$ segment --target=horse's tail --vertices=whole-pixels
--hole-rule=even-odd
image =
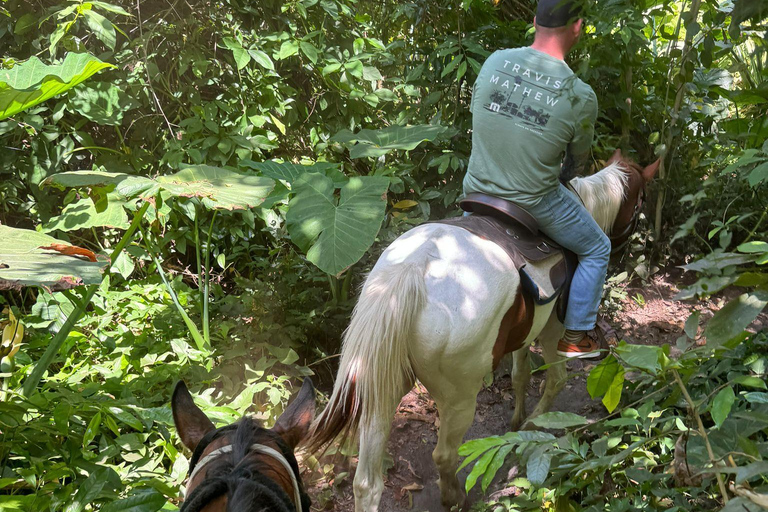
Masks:
[[[424,302],[425,293],[423,264],[402,263],[373,272],[367,279],[343,339],[340,367],[328,405],[312,425],[308,447],[311,452],[318,451],[341,435],[345,438],[356,433],[359,429],[382,421],[389,422],[396,406],[414,380],[408,349],[408,339],[414,318]]]

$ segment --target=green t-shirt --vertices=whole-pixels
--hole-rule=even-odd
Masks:
[[[471,105],[473,118],[472,150],[464,185],[464,193],[480,192],[510,200],[524,207],[536,205],[543,196],[557,187],[562,162],[567,153],[577,161],[584,160],[591,147],[597,110],[597,101],[594,91],[576,76],[564,61],[529,47],[496,51],[486,60],[475,83]]]

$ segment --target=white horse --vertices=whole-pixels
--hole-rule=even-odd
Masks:
[[[309,446],[315,451],[341,435],[359,434],[359,461],[354,481],[355,511],[377,512],[384,485],[382,464],[393,416],[400,401],[418,378],[430,393],[438,408],[440,419],[438,441],[432,457],[438,469],[442,504],[447,508],[463,502],[463,494],[456,475],[459,446],[474,417],[477,395],[486,376],[503,353],[507,335],[499,332],[504,324],[514,338],[518,320],[509,315],[520,295],[520,276],[510,258],[499,246],[455,226],[434,223],[417,226],[394,241],[381,256],[366,281],[344,337],[340,366],[330,402],[314,424]],[[571,184],[597,222],[608,234],[622,232],[611,239],[615,243],[625,242],[633,230],[644,196],[645,184],[651,180],[658,167],[658,161],[644,169],[622,158],[618,150],[605,169],[587,178],[575,178]],[[524,349],[513,353],[513,385],[515,398],[514,429],[522,426],[525,419],[525,396],[530,374],[528,345],[538,338],[548,367],[545,390],[530,418],[547,411],[565,382],[566,366],[558,363],[557,344],[564,330],[550,304],[534,307],[532,318],[524,328]]]

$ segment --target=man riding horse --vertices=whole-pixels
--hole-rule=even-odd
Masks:
[[[589,177],[574,178],[570,185],[584,203],[557,181],[563,170],[566,177],[586,166],[596,115],[596,96],[561,60],[578,40],[582,22],[575,7],[567,0],[540,0],[536,21],[536,40],[531,47],[492,53],[479,74],[471,104],[474,118],[473,148],[461,207],[481,215],[423,223],[397,238],[381,255],[365,281],[344,338],[337,376],[329,403],[313,425],[308,445],[314,452],[341,436],[359,439],[359,457],[353,485],[356,512],[377,512],[384,487],[383,464],[393,415],[401,399],[418,379],[428,390],[439,412],[440,424],[433,459],[438,470],[441,501],[447,509],[465,500],[457,475],[458,448],[475,416],[477,397],[486,376],[496,368],[504,354],[512,352],[514,401],[513,430],[549,410],[567,379],[565,364],[557,364],[563,356],[597,356],[599,347],[585,332],[594,326],[611,247],[622,248],[635,228],[644,202],[646,185],[652,181],[660,162],[643,167],[617,153],[607,167]],[[537,339],[547,368],[545,389],[530,416],[525,409],[531,371],[528,346]],[[563,325],[557,299],[567,287],[567,256],[557,244],[573,250],[580,259]],[[515,218],[506,224],[488,210]]]
[[[564,325],[567,330],[557,346],[561,356],[589,358],[600,355],[598,342],[586,332],[594,329],[611,250],[610,240],[577,197],[559,181],[559,177],[565,183],[586,168],[592,142],[597,111],[597,99],[591,87],[578,78],[563,60],[579,39],[583,22],[578,4],[572,0],[540,0],[534,22],[536,29],[534,43],[529,47],[495,51],[484,63],[474,87],[471,106],[473,118],[472,150],[464,185],[464,194],[481,193],[502,198],[521,206],[537,220],[540,230],[563,247],[577,254],[579,261],[572,283]]]

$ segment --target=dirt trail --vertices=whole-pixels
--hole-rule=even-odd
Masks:
[[[424,388],[418,385],[402,400],[395,416],[387,450],[391,458],[386,461],[385,487],[380,508],[384,512],[443,512],[437,484],[437,472],[431,457],[437,438],[438,417],[434,403]],[[671,300],[678,290],[674,284],[682,282],[680,272],[675,269],[667,273],[656,275],[646,286],[627,286],[627,295],[615,316],[606,319],[627,343],[663,345],[669,343],[674,354],[676,341],[683,333],[683,327],[693,305]],[[337,457],[325,469],[325,477],[320,470],[303,476],[313,498],[313,510],[354,512],[352,477],[357,459]],[[464,440],[507,433],[514,406],[509,376],[496,378],[493,384],[480,391],[475,419]],[[552,410],[572,412],[594,418],[602,417],[606,413],[599,400],[592,401],[586,390],[586,375],[596,362],[568,361],[569,379],[565,388],[558,397]],[[539,398],[543,382],[543,372],[534,374],[529,387],[527,410],[532,410]],[[709,319],[728,299],[721,297],[694,306],[701,314],[702,322]],[[517,468],[504,466],[488,492],[502,488]],[[478,485],[469,496],[469,504],[483,499]],[[768,316],[764,312],[753,327],[768,326]],[[465,468],[458,479],[463,483],[469,471]],[[532,352],[539,353],[535,346]]]

